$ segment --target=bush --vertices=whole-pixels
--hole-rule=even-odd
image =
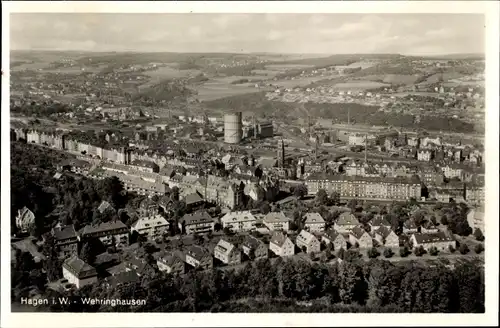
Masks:
[[[459,252],[464,255],[468,253],[470,251],[467,245],[468,244],[462,243],[459,248]]]
[[[374,247],[373,247],[371,248],[367,251],[367,254],[370,259],[371,258],[377,258],[380,254],[378,250]]]
[[[478,254],[482,253],[484,251],[484,247],[482,243],[480,243],[476,245],[474,249],[475,253]]]
[[[437,256],[439,252],[437,248],[435,247],[431,247],[429,250],[429,254],[433,256]]]
[[[410,253],[408,248],[409,247],[405,246],[401,248],[400,249],[400,256],[403,257],[407,257],[409,254]]]
[[[484,241],[484,239],[485,239],[483,234],[481,230],[476,228],[474,232],[474,237],[475,237],[477,241]]]
[[[389,248],[386,248],[383,253],[384,257],[386,258],[390,258],[394,255],[393,251]]]
[[[422,247],[424,246],[418,246],[420,247],[415,248],[414,253],[415,255],[420,257],[421,256],[425,254],[426,252],[424,248]]]

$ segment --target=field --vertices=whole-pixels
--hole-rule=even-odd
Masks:
[[[306,86],[319,81],[324,81],[326,80],[324,76],[316,76],[314,77],[297,77],[294,79],[278,81],[272,81],[273,85],[276,85],[281,87],[290,88],[305,86]]]
[[[222,79],[215,79],[205,83],[202,85],[193,88],[198,92],[197,98],[201,101],[209,101],[227,97],[251,93],[258,93],[264,90],[261,88],[255,88],[254,84],[250,83],[242,84],[232,84],[224,80],[225,79],[231,79],[234,77],[230,77]]]
[[[195,76],[202,71],[196,70],[180,70],[176,68],[176,65],[169,65],[167,66],[159,67],[158,69],[141,73],[148,76],[152,78],[147,82],[142,85],[141,84],[141,88],[145,88],[156,84],[164,80],[180,78],[183,78],[191,76]]]
[[[276,71],[283,72],[287,70],[296,69],[306,68],[310,68],[314,67],[313,65],[297,64],[273,64],[269,65],[266,65],[266,70]]]
[[[371,75],[363,77],[364,80],[376,81],[390,84],[397,85],[401,84],[410,85],[414,83],[419,77],[415,75],[390,74],[386,74],[388,75]]]
[[[364,90],[378,88],[383,87],[387,87],[391,86],[388,84],[372,81],[365,81],[362,80],[358,81],[354,81],[342,83],[339,83],[332,85],[333,89],[341,91],[362,91]]]

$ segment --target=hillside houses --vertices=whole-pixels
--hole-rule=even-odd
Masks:
[[[334,228],[337,232],[342,233],[348,233],[354,228],[360,224],[358,220],[353,214],[348,212],[343,212],[339,217],[335,223]]]
[[[230,265],[239,264],[241,261],[241,251],[233,244],[221,238],[215,247],[214,252],[214,257],[219,260],[223,263]]]
[[[83,240],[91,238],[97,238],[106,246],[111,246],[113,245],[119,248],[129,245],[129,228],[125,224],[117,220],[115,221],[104,222],[96,225],[88,225],[83,228],[80,232],[80,239]]]
[[[179,228],[183,233],[187,234],[202,233],[206,233],[210,231],[214,231],[215,222],[211,216],[205,211],[199,211],[189,214],[185,214],[179,222]]]
[[[305,230],[302,230],[299,234],[296,239],[296,245],[301,249],[305,250],[306,253],[316,253],[320,251],[320,243],[318,239],[311,233]]]
[[[426,233],[416,233],[411,236],[411,241],[414,247],[418,247],[422,246],[427,251],[432,247],[436,248],[440,251],[444,251],[448,250],[450,246],[456,249],[456,242],[453,237],[449,236],[443,232],[439,232],[437,233],[428,234]]]
[[[271,231],[280,230],[285,231],[285,232],[289,230],[289,225],[290,219],[285,216],[283,212],[270,212],[264,217],[263,222],[266,227]]]
[[[268,247],[265,243],[258,239],[252,236],[246,236],[242,244],[241,245],[242,250],[245,255],[251,259],[254,258],[254,259],[265,258],[268,256]]]
[[[78,254],[78,236],[74,228],[74,225],[68,225],[64,226],[59,224],[51,230],[51,233],[54,238],[56,249],[58,253],[60,258],[66,258],[74,254]]]
[[[213,266],[213,259],[211,255],[208,250],[207,250],[202,247],[195,245],[189,247],[185,255],[185,262],[193,268],[197,270],[210,270]]]
[[[77,255],[73,255],[64,262],[62,266],[63,277],[68,280],[68,282],[75,285],[77,289],[79,289],[87,285],[93,284],[97,282],[97,273],[96,269],[83,261]]]
[[[346,249],[347,249],[347,242],[346,237],[337,231],[333,229],[330,229],[326,231],[326,232],[322,237],[322,243],[323,241],[326,245],[331,244],[333,245],[333,250]]]
[[[305,218],[304,223],[304,228],[309,231],[314,232],[323,232],[325,229],[325,221],[319,213],[306,213],[304,217]]]
[[[285,233],[281,231],[275,231],[272,235],[269,245],[269,249],[275,254],[282,257],[291,256],[295,254],[295,245]]]
[[[382,215],[376,215],[369,223],[370,226],[372,230],[376,230],[382,227],[386,227],[390,229],[391,225]]]
[[[234,212],[229,212],[224,215],[220,220],[223,228],[227,228],[234,232],[247,231],[251,231],[255,229],[256,219],[254,215],[249,211],[232,211]]]
[[[167,254],[163,253],[158,257],[157,262],[158,269],[167,273],[178,274],[183,274],[185,271],[185,262],[182,258],[186,257],[181,254],[176,253],[172,254]]]
[[[358,246],[360,248],[369,248],[373,247],[373,241],[371,236],[363,228],[358,226],[359,227],[354,227],[349,233],[349,243],[354,246]]]
[[[393,231],[389,228],[385,226],[380,226],[379,228],[375,229],[372,233],[375,240],[377,241],[378,245],[393,248],[395,248],[399,247],[399,238],[394,231]]]
[[[140,235],[145,237],[150,240],[160,239],[164,237],[168,232],[169,227],[169,223],[162,215],[158,214],[156,215],[152,215],[141,218],[132,225],[131,230],[132,234],[135,231]]]

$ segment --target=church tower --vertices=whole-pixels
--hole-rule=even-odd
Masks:
[[[282,139],[280,139],[278,143],[278,150],[277,154],[278,162],[279,167],[283,168],[285,165],[285,145]]]

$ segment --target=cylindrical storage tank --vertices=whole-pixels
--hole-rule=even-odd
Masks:
[[[241,142],[242,136],[242,116],[241,112],[231,114],[226,114],[224,117],[224,142],[231,144],[237,144]]]

